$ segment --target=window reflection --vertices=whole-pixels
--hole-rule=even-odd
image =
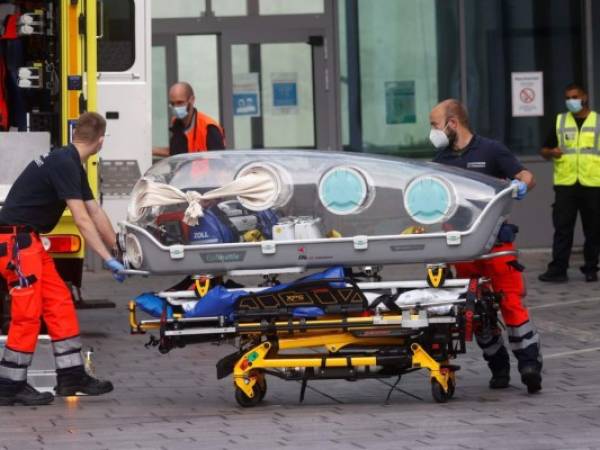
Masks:
[[[99,15],[101,22],[99,25],[99,33],[102,37],[98,41],[98,70],[105,72],[118,72],[127,71],[134,64],[135,58],[135,29],[134,25],[135,15],[134,10],[135,6],[133,0],[103,0]]]
[[[430,126],[428,116],[430,109],[442,99],[458,95],[459,77],[458,63],[459,53],[456,2],[448,1],[425,0],[416,2],[412,0],[383,0],[375,2],[360,0],[359,5],[360,64],[363,151],[416,156],[430,156],[433,152],[428,140]]]
[[[581,1],[543,0],[466,0],[468,84],[468,104],[473,126],[478,133],[503,141],[512,150],[518,153],[537,154],[548,133],[554,129],[554,121],[556,114],[564,110],[564,87],[571,82],[582,79],[582,50],[583,40],[581,24],[582,6]],[[544,117],[512,117],[511,72],[543,71],[544,81]]]

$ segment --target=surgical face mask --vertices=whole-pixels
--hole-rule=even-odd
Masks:
[[[444,148],[448,146],[450,142],[449,141],[448,137],[444,131],[447,127],[447,123],[443,130],[432,128],[430,132],[429,138],[432,144],[438,149]]]
[[[569,111],[573,113],[577,113],[581,111],[583,109],[582,100],[580,99],[567,99],[566,102],[566,106]]]
[[[173,106],[172,109],[174,114],[176,118],[180,119],[184,119],[188,114],[188,113],[187,103],[186,105],[177,106]]]

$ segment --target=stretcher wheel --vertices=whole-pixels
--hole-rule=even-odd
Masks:
[[[254,396],[249,398],[241,389],[236,386],[235,389],[235,398],[238,404],[242,407],[253,407],[258,405],[263,399],[266,393],[266,383],[265,385],[265,389],[263,392],[258,382],[253,386],[253,390]]]
[[[453,379],[449,379],[448,382],[448,390],[447,395],[449,400],[450,399],[454,397],[455,389],[455,382]]]
[[[267,391],[267,386],[266,377],[263,375],[258,377],[257,381],[256,386],[259,386],[260,400],[261,401],[265,398]]]
[[[433,379],[431,382],[432,388],[432,395],[434,400],[438,403],[446,403],[451,396],[450,393],[451,392],[450,385],[449,386],[448,392],[445,392],[441,384],[437,380]],[[453,388],[452,393],[453,395]]]

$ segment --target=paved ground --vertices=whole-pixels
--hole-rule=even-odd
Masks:
[[[487,389],[488,373],[475,347],[457,361],[461,365],[455,399],[446,404],[433,403],[425,372],[404,376],[388,405],[384,404],[390,383],[373,380],[356,382],[334,381],[312,382],[303,405],[298,403],[299,384],[269,378],[269,391],[263,407],[241,410],[234,401],[231,379],[216,381],[214,364],[222,356],[233,351],[229,345],[196,344],[161,356],[155,349],[144,349],[147,336],[130,336],[127,326],[126,302],[133,294],[168,286],[170,279],[136,279],[117,287],[106,274],[87,274],[85,294],[88,298],[111,297],[119,306],[112,310],[80,311],[84,343],[96,350],[97,372],[115,382],[116,392],[101,398],[58,399],[53,405],[39,408],[0,408],[0,449],[219,449],[258,448],[459,449],[600,449],[600,393],[598,389],[600,362],[600,283],[586,284],[575,270],[571,271],[572,282],[556,286],[542,285],[535,279],[548,256],[540,253],[523,255],[522,260],[527,265],[528,301],[542,337],[545,355],[544,386],[541,395],[529,396],[514,369],[512,387],[501,392]],[[414,276],[418,268],[409,267],[402,270],[402,278]]]

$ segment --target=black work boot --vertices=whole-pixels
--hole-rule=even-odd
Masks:
[[[597,265],[591,266],[592,265],[588,266],[582,266],[580,267],[580,271],[584,274],[586,283],[587,282],[597,282],[598,280],[598,269]]]
[[[587,272],[583,275],[585,275],[585,281],[588,282],[597,282],[598,280],[598,276],[597,272]]]
[[[566,272],[554,271],[550,269],[543,273],[538,276],[538,280],[543,282],[558,283],[563,283],[568,281],[568,277]]]
[[[95,396],[108,393],[113,390],[113,386],[111,382],[97,379],[87,374],[82,365],[70,368],[57,370],[57,385],[55,389],[56,395],[61,396],[71,396],[81,394]]]
[[[534,394],[542,389],[541,382],[542,382],[541,369],[536,365],[526,365],[520,369],[521,378],[522,382],[526,385],[529,394]]]
[[[494,355],[484,355],[484,359],[488,362],[488,366],[492,372],[492,376],[489,382],[489,387],[492,389],[503,389],[509,387],[510,377],[510,358],[508,352],[503,344]]]
[[[40,392],[27,383],[25,382],[14,382],[12,383],[0,384],[0,406],[10,406],[18,404],[26,406],[34,406],[51,404],[55,397],[50,392]]]
[[[490,389],[503,389],[509,387],[510,379],[510,368],[498,370],[492,372],[492,376],[489,382]]]

